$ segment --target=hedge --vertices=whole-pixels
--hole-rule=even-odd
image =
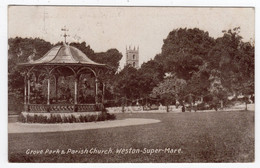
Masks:
[[[67,116],[63,115],[62,117],[60,114],[50,114],[50,116],[48,117],[41,114],[39,115],[36,114],[32,115],[26,114],[28,115],[20,114],[18,120],[19,122],[28,123],[71,123],[90,122],[100,121],[111,120],[115,120],[116,118],[117,117],[113,114],[105,113],[100,113],[102,114],[94,115],[79,115],[77,118],[76,116],[72,114]]]

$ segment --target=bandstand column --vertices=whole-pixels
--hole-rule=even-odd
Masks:
[[[28,91],[28,97],[27,104],[30,104],[30,78],[29,75],[27,79]]]
[[[95,102],[97,105],[98,101],[98,80],[96,76],[95,83]]]
[[[47,103],[49,106],[50,102],[50,76],[47,77],[48,82],[47,91]]]
[[[74,97],[74,104],[77,104],[78,90],[78,78],[76,75],[74,80],[75,80],[74,92],[75,90]]]
[[[24,80],[24,105],[28,104],[27,103],[27,75],[25,75]]]
[[[27,99],[27,90],[28,80],[27,75],[26,73],[24,80],[24,111],[27,112],[28,112],[29,108],[28,110]]]
[[[57,105],[58,97],[58,75],[56,75],[54,76],[55,80],[55,99]]]
[[[105,82],[101,83],[103,84],[102,97],[102,104],[104,104],[105,90]]]

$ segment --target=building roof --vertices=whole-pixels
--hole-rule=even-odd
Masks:
[[[75,64],[90,65],[105,66],[105,64],[96,63],[86,56],[83,52],[76,48],[75,47],[65,44],[63,45],[55,46],[50,50],[41,58],[37,60],[29,60],[31,61],[24,63],[19,64],[22,65],[39,65],[44,64],[49,65],[54,64],[52,65],[65,64]]]

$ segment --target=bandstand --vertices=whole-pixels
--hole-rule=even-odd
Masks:
[[[22,67],[24,74],[24,112],[35,113],[43,113],[80,112],[94,112],[101,111],[103,107],[103,101],[104,89],[99,89],[99,84],[105,86],[100,77],[100,74],[107,72],[110,69],[104,64],[97,63],[88,58],[84,53],[75,47],[68,45],[66,42],[62,45],[56,46],[50,50],[41,58],[37,60],[32,60],[28,62],[18,64]],[[82,102],[79,101],[78,90],[79,81],[83,79],[79,78],[84,74],[88,74],[93,77],[94,81],[93,91],[95,95],[94,102],[90,103]],[[72,90],[67,94],[74,93],[70,95],[70,100],[66,102],[59,101],[58,92],[60,85],[59,81],[65,77],[70,78],[73,84],[72,86],[73,90]],[[46,85],[45,94],[44,99],[37,103],[31,101],[31,90],[36,86],[43,82],[44,81]],[[98,96],[98,92],[102,92],[102,100]],[[89,79],[84,78],[85,81]]]

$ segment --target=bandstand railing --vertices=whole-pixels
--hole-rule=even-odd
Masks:
[[[50,105],[44,104],[27,104],[27,108],[26,108],[28,112],[42,113],[47,112],[53,113],[66,112],[90,112],[101,111],[103,106],[100,102],[99,104],[75,104],[77,105],[71,104],[48,104]]]

